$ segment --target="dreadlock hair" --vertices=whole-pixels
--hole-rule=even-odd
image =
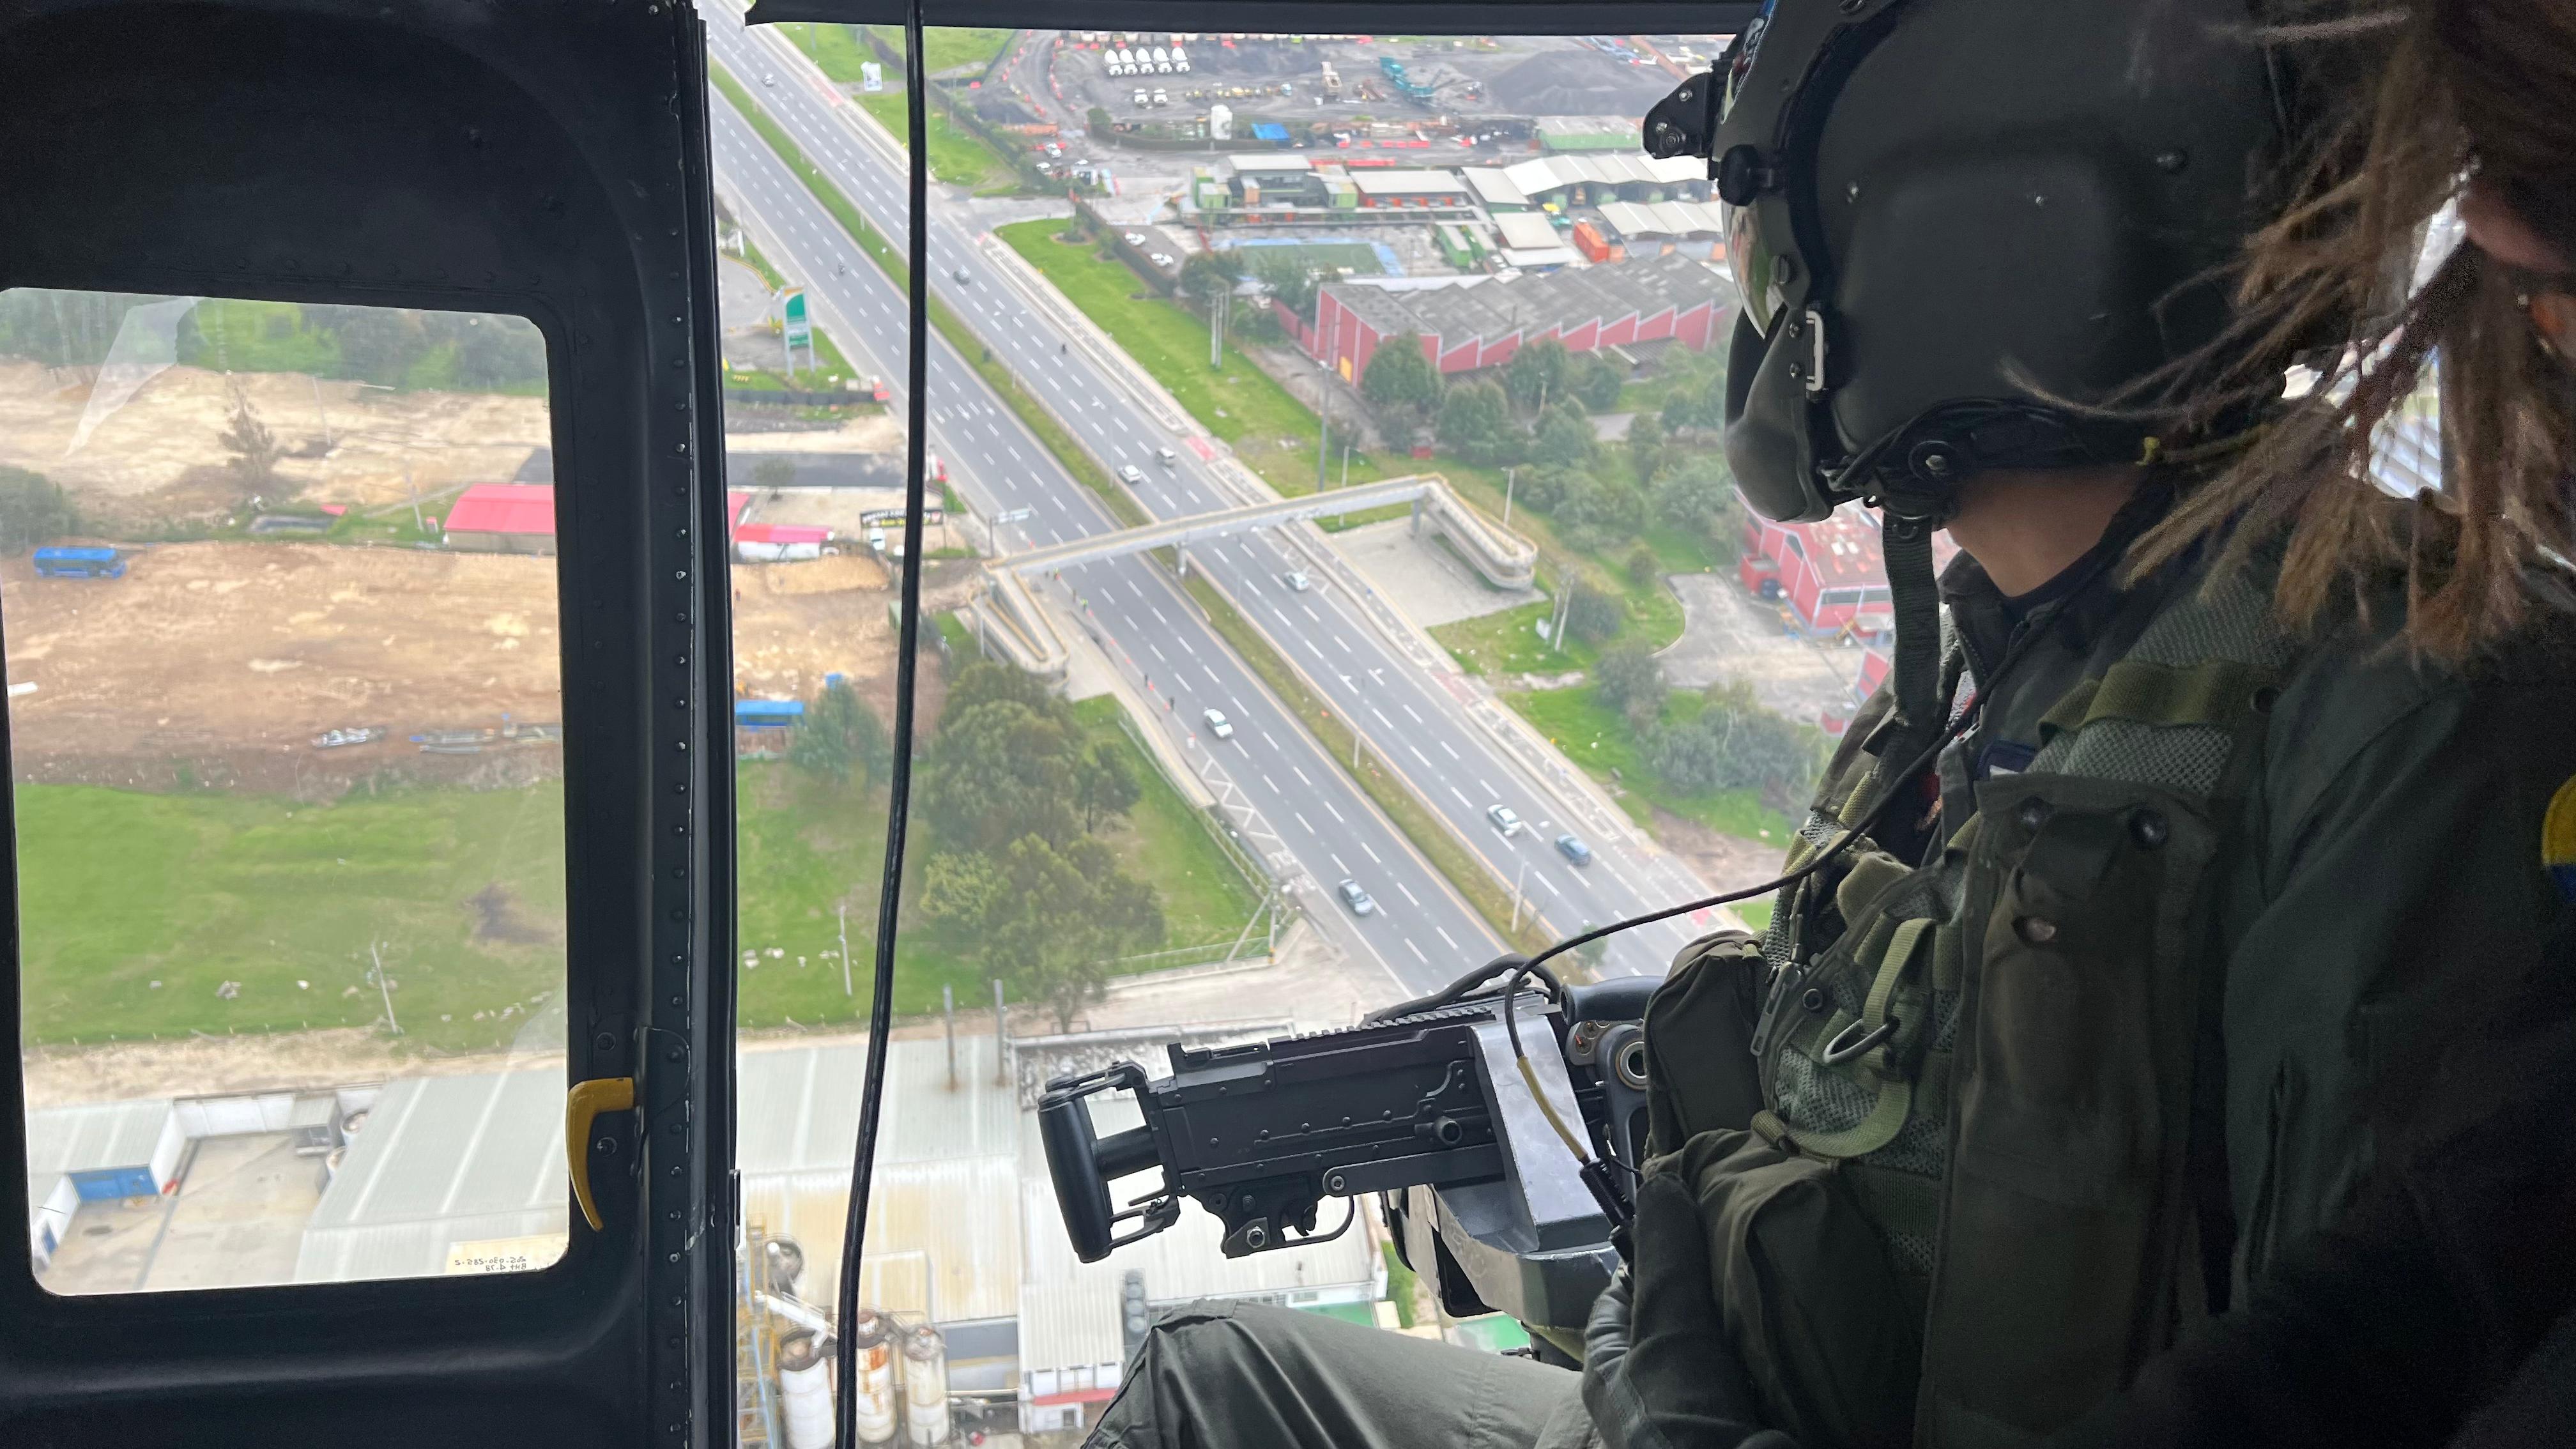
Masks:
[[[2221,337],[2163,377],[2163,423],[2175,437],[2207,436],[2254,412],[2266,416],[2130,553],[2132,578],[2216,537],[2221,573],[2272,545],[2282,553],[2274,606],[2285,625],[2305,630],[2344,604],[2366,619],[2368,597],[2402,578],[2405,645],[2441,661],[2461,663],[2516,630],[2537,597],[2567,598],[2576,375],[2539,345],[2509,274],[2465,242],[2419,275],[2428,227],[2475,177],[2497,186],[2532,225],[2576,258],[2576,9],[2559,0],[2404,0],[2363,14],[2339,4],[2253,34],[2301,69],[2307,150],[2284,169],[2287,205],[2247,242],[2237,282],[2237,314]],[[2435,373],[2444,463],[2443,488],[2398,500],[2373,482],[2372,465],[2397,419],[2423,415],[2425,373]],[[2320,375],[2306,402],[2279,404],[2286,365],[2304,357]]]

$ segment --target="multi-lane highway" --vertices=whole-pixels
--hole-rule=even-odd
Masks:
[[[1288,589],[1282,575],[1302,566],[1276,538],[1255,534],[1191,554],[1360,729],[1370,748],[1456,826],[1506,881],[1521,880],[1530,905],[1553,930],[1570,931],[1673,901],[1699,889],[1670,859],[1596,839],[1594,862],[1579,869],[1554,850],[1560,807],[1466,716],[1449,686],[1396,650],[1335,588]],[[1169,718],[1232,777],[1321,891],[1306,902],[1321,917],[1339,912],[1328,889],[1346,875],[1371,890],[1385,913],[1347,926],[1409,986],[1444,978],[1499,948],[1491,934],[1367,806],[1337,768],[1214,638],[1156,567],[1130,558],[1065,572],[1113,654],[1131,660],[1173,704]],[[1236,503],[1196,452],[1012,284],[935,201],[929,234],[932,283],[991,348],[1103,460],[1142,471],[1139,499],[1160,519],[1206,512]],[[803,274],[835,336],[889,375],[901,374],[904,300],[719,96],[715,129],[718,178],[787,268]],[[1014,542],[1058,542],[1116,526],[942,343],[931,360],[932,441],[979,512],[1030,509]],[[906,235],[902,158],[782,36],[747,33],[723,11],[709,12],[710,48],[800,146],[889,237]],[[1686,930],[1670,923],[1620,937],[1608,958],[1614,969],[1659,972]],[[1208,706],[1224,710],[1239,726],[1225,742],[1188,729]],[[1487,821],[1493,804],[1513,808],[1529,825],[1508,839]]]

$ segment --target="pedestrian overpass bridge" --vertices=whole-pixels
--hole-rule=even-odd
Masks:
[[[1160,548],[1180,548],[1255,531],[1405,504],[1412,506],[1412,527],[1418,533],[1427,527],[1453,544],[1461,557],[1489,584],[1500,589],[1525,589],[1534,583],[1535,545],[1493,523],[1461,500],[1440,475],[1414,475],[1308,495],[1201,513],[1012,554],[987,562],[985,585],[968,607],[980,637],[1020,667],[1048,679],[1062,678],[1070,656],[1063,638],[1027,581],[1068,567]]]

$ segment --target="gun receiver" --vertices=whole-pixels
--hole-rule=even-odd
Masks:
[[[1385,1193],[1390,1220],[1437,1219],[1443,1267],[1462,1266],[1475,1292],[1444,1282],[1442,1292],[1517,1312],[1595,1291],[1608,1272],[1611,1219],[1517,1071],[1496,998],[1486,997],[1346,1029],[1221,1048],[1171,1047],[1171,1075],[1154,1080],[1134,1061],[1051,1082],[1039,1108],[1041,1135],[1069,1238],[1085,1262],[1174,1224],[1187,1196],[1219,1218],[1228,1257],[1328,1241],[1349,1229],[1358,1205],[1331,1231],[1317,1231],[1323,1199]],[[1570,990],[1567,1010],[1537,994],[1519,998],[1514,1012],[1541,1086],[1566,1121],[1583,1123],[1593,1153],[1635,1166],[1644,1134],[1644,1058],[1638,1025],[1653,979],[1629,978]],[[1088,1099],[1105,1090],[1132,1093],[1142,1125],[1099,1136]],[[1159,1167],[1161,1184],[1122,1207],[1113,1204],[1112,1182]],[[1542,1312],[1532,1321],[1568,1321]]]

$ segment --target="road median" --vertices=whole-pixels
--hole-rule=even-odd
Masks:
[[[1115,481],[1111,473],[989,350],[963,319],[933,293],[925,305],[932,325],[979,375],[1030,432],[1083,485],[1097,495],[1122,526],[1133,527],[1153,521],[1139,503]],[[710,60],[709,73],[717,88],[859,246],[900,288],[911,289],[911,271],[901,251],[883,235],[722,65]]]
[[[1515,929],[1511,889],[1403,779],[1363,758],[1357,769],[1351,764],[1356,737],[1349,721],[1327,705],[1321,691],[1254,626],[1203,570],[1191,570],[1181,578],[1182,587],[1206,615],[1212,627],[1297,717],[1344,773],[1350,776],[1416,849],[1511,948],[1533,954],[1556,939],[1527,909]],[[1459,962],[1461,971],[1477,962]]]

